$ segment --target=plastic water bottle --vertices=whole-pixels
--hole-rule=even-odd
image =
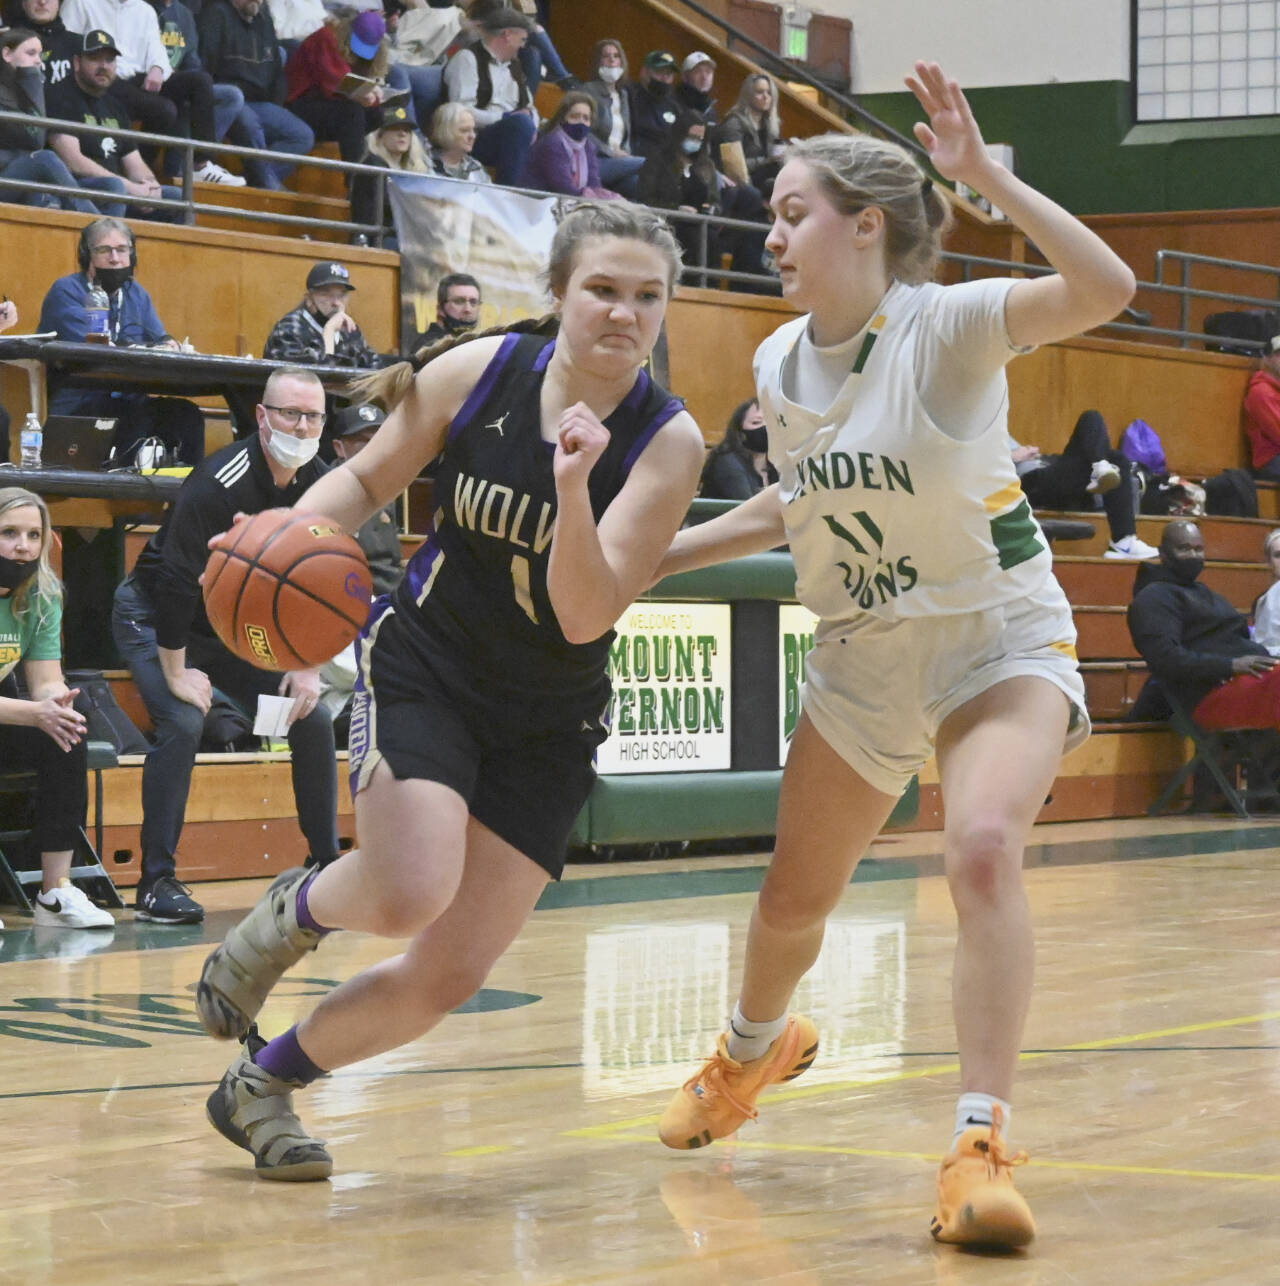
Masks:
[[[86,293],[85,305],[88,321],[85,342],[110,344],[110,304],[108,295],[104,288],[96,282],[91,282]]]
[[[43,428],[35,412],[31,411],[27,415],[21,431],[20,440],[20,464],[22,468],[34,469],[41,468],[42,462]]]

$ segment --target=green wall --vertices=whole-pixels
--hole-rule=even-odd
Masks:
[[[980,89],[967,92],[986,139],[1014,145],[1019,176],[1078,214],[1174,210],[1267,207],[1280,205],[1280,117],[1132,126],[1128,82],[1106,81]],[[859,96],[859,103],[874,115],[908,135],[921,114],[913,95],[905,93]]]

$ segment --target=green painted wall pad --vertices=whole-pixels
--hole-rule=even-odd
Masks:
[[[1025,180],[1077,214],[1270,207],[1280,204],[1275,176],[1280,165],[1280,117],[1134,125],[1129,86],[1124,80],[973,89],[967,94],[987,141],[1009,143],[1015,148],[1017,172]],[[860,95],[860,105],[907,135],[922,115],[913,94]]]
[[[774,834],[782,771],[650,774],[601,777],[576,825],[571,841],[574,846],[640,844],[666,841],[720,839]],[[919,805],[919,783],[915,778],[892,812],[887,826],[906,825],[917,817]]]

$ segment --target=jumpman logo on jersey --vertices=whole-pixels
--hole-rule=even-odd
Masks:
[[[495,421],[484,426],[487,428],[497,429],[499,436],[504,436],[503,427],[505,421],[511,413],[509,410]]]

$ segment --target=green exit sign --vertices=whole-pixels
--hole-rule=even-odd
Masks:
[[[808,59],[808,32],[806,28],[791,27],[786,30],[786,43],[785,56],[789,58],[803,61]]]

